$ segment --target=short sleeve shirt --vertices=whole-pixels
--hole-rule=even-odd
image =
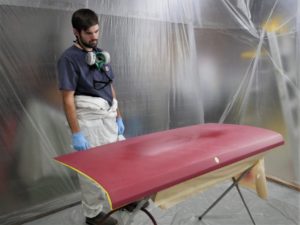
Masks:
[[[91,66],[86,63],[85,59],[87,52],[74,46],[70,46],[62,55],[58,61],[58,72],[59,90],[66,90],[75,91],[75,95],[84,95],[96,97],[100,97],[108,101],[111,106],[112,102],[113,96],[112,96],[111,83],[114,78],[114,75],[111,68],[109,64],[104,65],[105,69],[101,71],[97,69],[96,65]]]

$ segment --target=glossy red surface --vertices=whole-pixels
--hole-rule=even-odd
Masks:
[[[267,151],[284,143],[282,136],[278,133],[265,129],[249,126],[226,124],[202,124],[159,132],[127,139],[127,140],[98,147],[82,152],[76,152],[55,158],[57,160],[78,170],[92,178],[100,184],[109,194],[112,204],[113,209],[121,207],[131,202],[153,194],[159,191],[179,183],[255,155]]]

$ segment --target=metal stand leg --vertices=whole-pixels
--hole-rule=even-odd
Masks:
[[[219,201],[235,186],[236,187],[241,198],[252,221],[254,225],[256,225],[248,207],[246,204],[246,203],[239,188],[238,183],[252,168],[253,167],[250,167],[241,174],[237,179],[233,178],[232,177],[233,182],[223,193],[219,198],[214,201],[210,207],[206,210],[205,211],[202,215],[198,217],[199,220],[203,220],[202,219]]]
[[[151,220],[153,224],[153,225],[157,225],[157,223],[155,219],[149,211],[145,208],[141,208],[141,212],[142,210]]]
[[[238,185],[238,183],[235,184],[237,185],[235,185],[241,198],[244,205],[250,217],[252,222],[253,222],[254,225],[256,225],[251,213],[242,194]],[[236,179],[234,178],[232,178],[233,182],[236,182]]]
[[[202,215],[198,217],[199,220],[203,220],[202,219],[215,205],[229,192],[235,185],[234,183],[230,185],[217,200],[214,202],[213,203]]]
[[[152,215],[146,208],[147,207],[149,203],[147,204],[148,199],[144,199],[137,204],[136,208],[132,211],[128,211],[128,212],[135,213],[139,210],[143,211],[150,219],[152,221],[153,225],[157,225],[157,223],[155,219]],[[111,215],[120,210],[124,210],[124,208],[120,208],[122,209],[116,209],[111,211],[104,216],[100,222],[101,223],[105,222]],[[133,221],[133,217],[132,220],[127,221],[126,224],[131,224]]]

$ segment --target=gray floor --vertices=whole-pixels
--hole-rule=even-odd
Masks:
[[[195,197],[185,201],[167,210],[158,209],[151,203],[148,208],[157,221],[158,225],[242,225],[249,225],[253,224],[246,210],[236,189],[232,189],[202,220],[198,222],[197,217],[209,207],[212,202],[231,184],[225,183],[215,187]],[[296,191],[272,182],[268,182],[269,196],[267,200],[263,200],[258,197],[256,193],[247,189],[241,188],[244,197],[257,225],[300,225],[300,193]],[[85,224],[80,205],[70,208],[32,222],[26,223],[26,225],[81,225]],[[131,225],[149,225],[153,224],[143,212],[137,212],[134,217],[134,221]],[[119,218],[128,218],[130,215],[122,213],[115,216]],[[122,224],[128,223],[124,219]]]

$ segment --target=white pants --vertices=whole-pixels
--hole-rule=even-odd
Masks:
[[[116,122],[117,110],[117,100],[113,98],[113,103],[110,107],[107,101],[103,99],[98,97],[84,96],[75,96],[75,102],[77,115],[81,131],[83,132],[89,143],[91,147],[94,147],[118,141],[118,130]],[[85,217],[94,217],[102,211],[106,212],[110,211],[110,208],[107,197],[104,191],[94,182],[84,176],[79,174],[79,179],[82,195],[82,205]]]

